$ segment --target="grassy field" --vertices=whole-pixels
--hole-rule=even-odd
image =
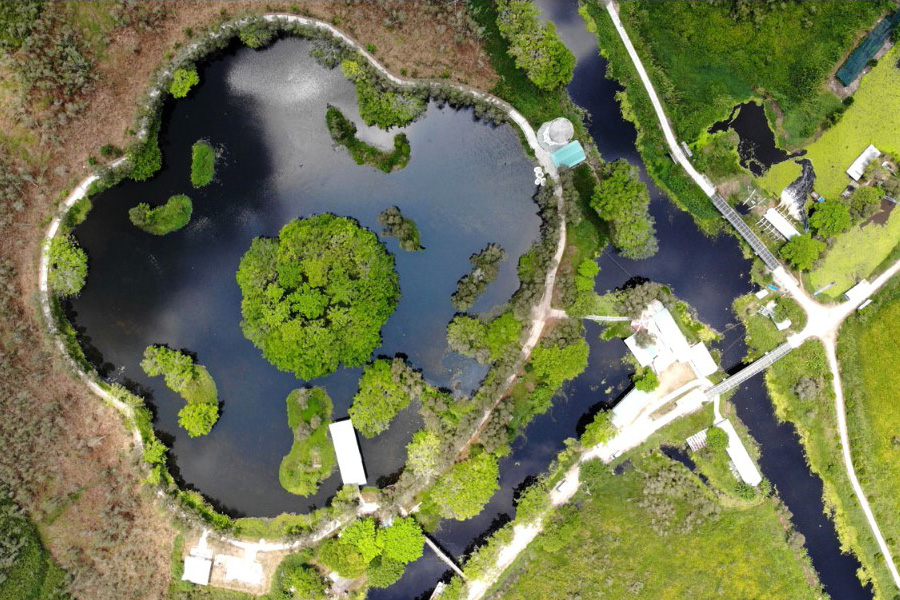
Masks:
[[[835,285],[822,294],[836,298],[860,280],[869,277],[882,262],[889,257],[900,240],[900,210],[893,210],[884,226],[872,222],[864,227],[858,225],[839,235],[836,241],[821,260],[821,264],[809,272],[809,281],[816,289],[833,281]]]
[[[823,85],[827,74],[853,44],[858,33],[872,25],[890,3],[883,2],[747,3],[742,7],[734,7],[733,3],[641,1],[620,3],[623,21],[633,37],[640,41],[637,46],[644,62],[657,67],[649,69],[679,136],[691,143],[712,122],[727,117],[733,105],[751,97],[772,96],[786,116],[783,125],[789,141],[796,143],[813,133],[816,126],[836,105],[836,97],[823,98]],[[737,16],[738,10],[755,4],[746,15]]]
[[[835,524],[842,547],[859,558],[863,566],[862,580],[873,582],[876,600],[894,598],[895,589],[864,516],[859,507],[843,466],[836,422],[836,417],[830,381],[831,376],[821,344],[817,342],[808,342],[776,363],[766,372],[766,382],[779,419],[792,422],[797,428],[810,469],[822,479],[824,503]],[[879,504],[897,496],[894,489],[882,500],[868,493],[886,537],[896,540],[897,524],[896,508],[889,516],[879,510]],[[811,377],[821,381],[822,391],[817,397],[803,400],[795,392],[795,386],[802,377]],[[850,394],[856,387],[841,367],[845,390],[848,394],[848,417],[852,426],[854,419],[854,409]],[[862,448],[853,439],[853,455],[859,470]],[[841,345],[845,342],[847,334],[846,325],[841,334]],[[896,542],[892,541],[893,550],[897,550]]]
[[[838,124],[829,129],[817,140],[808,146],[806,158],[812,160],[816,173],[816,190],[827,198],[836,198],[850,181],[845,171],[869,143],[884,151],[900,155],[900,70],[895,66],[900,56],[900,46],[895,46],[879,63],[874,69],[863,77],[860,87],[854,95],[855,101],[847,110]],[[790,160],[774,167],[759,182],[770,191],[778,195],[786,184],[799,174],[799,167]]]
[[[896,401],[900,391],[900,374],[894,369],[886,368],[886,362],[896,355],[896,341],[900,335],[900,283],[894,281],[889,287],[876,296],[872,305],[848,319],[841,330],[839,341],[839,354],[842,378],[847,399],[847,415],[851,446],[858,476],[895,558],[900,554],[900,496],[896,493],[900,482],[900,404]]]
[[[583,483],[576,501],[563,507],[551,520],[547,530],[529,548],[491,597],[505,600],[591,598],[651,598],[655,600],[682,598],[821,598],[817,583],[808,583],[804,558],[789,547],[776,505],[769,499],[744,508],[722,508],[715,500],[712,492],[684,467],[656,452],[636,458],[619,476],[597,460],[586,464],[582,469]]]

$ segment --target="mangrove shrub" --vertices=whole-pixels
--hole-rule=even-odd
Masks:
[[[338,368],[340,363],[350,366],[362,365],[381,341],[380,329],[396,307],[400,294],[394,260],[373,232],[360,226],[355,220],[326,213],[302,219],[295,219],[283,227],[278,238],[256,238],[242,259],[236,277],[242,293],[243,332],[276,367],[304,379],[310,379],[328,374]]]
[[[470,262],[472,266],[472,270],[457,281],[457,287],[451,298],[454,307],[460,310],[465,310],[471,307],[488,286],[497,276],[499,272],[499,264],[505,259],[506,254],[502,247],[494,243],[489,243],[481,250],[470,257]]]
[[[408,125],[423,113],[426,107],[426,95],[385,90],[380,87],[381,83],[369,64],[361,60],[345,59],[340,63],[344,75],[355,84],[358,105],[360,115],[367,125],[376,125],[384,129],[396,126],[400,127]]]
[[[208,142],[201,140],[192,145],[192,151],[191,176],[191,181],[194,187],[201,187],[210,183],[214,179],[215,171],[216,151]]]
[[[442,517],[458,520],[464,520],[476,516],[483,508],[498,488],[499,471],[497,457],[484,451],[473,451],[469,458],[456,464],[439,479],[429,493],[427,500],[430,509],[435,509]]]
[[[141,203],[129,210],[129,218],[134,225],[146,232],[156,235],[164,235],[178,230],[184,227],[189,223],[192,213],[192,201],[187,195],[176,195],[169,198],[165,205],[152,208],[146,203]]]
[[[637,259],[644,259],[654,255],[659,247],[655,235],[655,223],[649,212],[649,195],[646,185],[639,179],[637,169],[622,158],[608,165],[607,170],[600,179],[591,198],[591,205],[603,220],[609,223],[612,242],[620,254],[628,258]]]
[[[348,411],[357,430],[366,437],[371,437],[384,431],[399,411],[408,406],[412,399],[422,394],[425,386],[422,376],[411,368],[400,358],[388,359],[380,358],[366,366],[359,382],[359,390],[354,397],[353,404]]]
[[[346,148],[356,164],[373,166],[386,173],[401,169],[407,165],[410,159],[411,151],[409,141],[405,134],[398,134],[394,136],[394,149],[390,151],[384,151],[359,139],[356,135],[357,127],[336,108],[329,105],[326,114],[326,121],[329,132],[334,142]]]
[[[151,345],[146,348],[141,363],[142,369],[150,376],[162,375],[167,386],[185,399],[188,404],[179,411],[179,424],[193,437],[207,434],[218,419],[218,400],[216,384],[205,367],[196,363],[192,357],[182,352],[159,345]]]

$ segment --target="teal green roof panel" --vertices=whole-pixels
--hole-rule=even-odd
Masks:
[[[560,167],[560,166],[573,167],[585,160],[586,156],[581,144],[577,141],[573,141],[565,146],[555,151],[551,154],[551,158],[555,166]]]

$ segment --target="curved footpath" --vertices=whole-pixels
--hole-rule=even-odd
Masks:
[[[539,303],[532,308],[532,320],[527,338],[523,345],[519,361],[524,363],[539,340],[547,320],[552,317],[551,304],[558,268],[565,250],[566,234],[563,197],[557,169],[550,158],[550,154],[538,144],[536,133],[526,118],[510,104],[490,94],[466,85],[442,82],[441,84],[463,91],[480,100],[501,108],[522,132],[541,167],[551,178],[560,218],[559,241],[545,281],[543,294]],[[41,250],[39,280],[39,295],[42,315],[52,339],[60,353],[88,388],[119,411],[133,424],[134,412],[132,408],[109,393],[90,375],[82,370],[70,357],[56,327],[52,313],[48,280],[50,240],[58,234],[63,219],[74,204],[85,197],[91,184],[99,179],[99,175],[93,174],[84,179],[67,197],[50,223]],[[295,23],[323,30],[347,44],[360,53],[385,77],[395,85],[406,87],[420,86],[428,81],[402,79],[392,74],[360,44],[330,24],[297,15],[275,13],[262,15],[270,23],[280,22]],[[245,552],[250,557],[258,553],[290,551],[301,548],[301,542],[285,542],[249,541],[216,532],[204,531],[203,536],[212,534],[223,543]],[[327,524],[314,539],[317,541],[332,534],[344,524],[340,519]],[[498,400],[486,411],[468,444],[474,440],[500,401],[499,395]],[[132,426],[133,441],[138,452],[143,449],[143,441],[136,427]],[[164,91],[160,84],[149,92],[150,99],[159,97]],[[148,132],[146,119],[139,130],[138,139],[145,138]],[[109,165],[114,168],[122,165],[127,160],[124,156]],[[200,45],[196,43],[185,49],[185,54],[195,50]],[[219,35],[230,23],[211,35]],[[165,497],[165,492],[157,490],[158,496]],[[506,383],[511,384],[514,379],[514,374]],[[164,70],[163,77],[171,71]]]

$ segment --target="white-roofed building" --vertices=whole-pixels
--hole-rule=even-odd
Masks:
[[[350,419],[330,423],[329,430],[332,439],[343,483],[351,485],[365,485],[367,481],[361,454],[355,430]]]
[[[875,146],[870,144],[857,158],[846,171],[849,176],[855,181],[859,181],[863,175],[866,167],[871,161],[881,155],[881,153]]]
[[[763,215],[766,221],[770,223],[780,235],[789,240],[793,237],[800,235],[799,231],[794,226],[790,221],[774,208],[769,208]]]
[[[189,555],[184,558],[184,569],[182,579],[198,585],[208,585],[210,579],[213,561],[209,558],[200,556]]]
[[[718,370],[718,366],[704,343],[698,343],[690,347],[690,363],[696,374],[701,377],[707,377]]]
[[[862,302],[866,297],[870,295],[872,286],[870,282],[864,279],[846,291],[845,295],[850,302]]]
[[[729,441],[726,451],[733,464],[741,480],[750,485],[756,486],[762,481],[762,477],[754,462],[739,437],[735,429],[728,419],[724,419],[714,424],[728,434]]]

